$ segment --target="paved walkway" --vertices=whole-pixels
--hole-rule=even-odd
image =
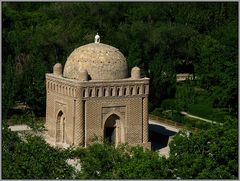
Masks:
[[[189,117],[200,120],[202,120],[202,121],[210,123],[215,124],[223,125],[223,123],[216,122],[208,119],[203,118],[193,115],[189,114],[186,112],[182,112],[184,111],[180,112],[181,114],[186,116]]]
[[[171,131],[178,132],[179,132],[179,128],[178,130],[176,127],[162,123],[157,122],[151,119],[149,119],[149,124],[157,125],[165,127],[166,129]]]
[[[173,136],[180,131],[180,130],[174,127],[175,126],[170,126],[166,124],[157,122],[153,120],[149,119],[149,123],[150,129],[151,132],[151,127],[152,125],[156,125],[159,126],[158,130],[154,130],[154,131],[161,132],[163,135],[167,131],[172,133],[171,136],[169,134],[169,138],[167,146],[162,148],[158,150],[156,150],[161,156],[165,156],[167,158],[169,157],[170,147],[169,149],[169,144],[171,140],[172,136]],[[166,130],[163,130],[164,128]],[[163,126],[163,129],[162,128]]]
[[[32,129],[28,126],[23,124],[24,125],[17,125],[9,126],[9,128],[10,130],[15,132],[16,131],[29,131]]]

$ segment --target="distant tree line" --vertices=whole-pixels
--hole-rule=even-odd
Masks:
[[[238,48],[238,2],[187,2],[175,3],[157,2],[147,3],[127,2],[123,3],[91,2],[76,2],[72,3],[48,2],[3,2],[2,7],[2,101],[4,117],[8,115],[10,110],[17,101],[24,102],[28,104],[37,116],[43,116],[45,112],[45,73],[52,72],[53,65],[57,62],[64,64],[68,56],[75,48],[93,41],[94,36],[98,31],[102,42],[117,47],[127,58],[129,69],[136,65],[142,69],[142,74],[151,78],[150,99],[150,110],[159,106],[164,99],[174,98],[176,90],[176,73],[181,72],[184,68],[199,77],[199,85],[210,92],[214,97],[214,106],[230,108],[235,114],[237,110],[237,82]]]

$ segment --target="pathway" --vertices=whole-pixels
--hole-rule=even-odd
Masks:
[[[152,120],[154,119],[149,119],[149,124],[157,125],[162,126],[166,129],[174,132],[180,132],[178,131],[180,130],[175,127],[171,125],[166,124],[157,122],[157,121]]]
[[[216,122],[208,119],[203,118],[193,115],[189,114],[186,112],[182,112],[184,111],[180,112],[181,114],[186,116],[192,118],[204,121],[204,122],[208,122],[209,123],[223,125],[223,123]]]
[[[151,119],[149,119],[149,130],[150,132],[153,131],[157,133],[159,133],[169,137],[168,140],[168,142],[166,146],[156,150],[159,154],[166,157],[167,158],[169,157],[170,147],[169,149],[169,144],[175,134],[180,131],[180,130],[173,126],[162,123],[157,122]],[[156,139],[154,143],[154,144],[161,145],[161,139],[157,138],[158,140],[156,143]],[[153,145],[153,142],[152,143]]]
[[[9,129],[14,132],[17,131],[29,131],[32,129],[27,125],[23,124],[21,125],[17,125],[9,126]]]

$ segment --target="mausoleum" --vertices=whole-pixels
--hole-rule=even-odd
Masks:
[[[97,138],[101,140],[106,139],[110,142],[116,145],[126,142],[131,145],[140,145],[151,148],[148,139],[148,105],[149,83],[149,78],[140,76],[140,70],[137,66],[132,69],[129,77],[127,62],[124,56],[118,49],[100,42],[100,36],[96,34],[95,42],[76,48],[70,55],[67,60],[63,69],[60,63],[55,64],[53,68],[53,73],[46,73],[46,122],[45,126],[49,137],[53,139],[56,145],[66,144],[74,146],[86,146],[90,144]]]

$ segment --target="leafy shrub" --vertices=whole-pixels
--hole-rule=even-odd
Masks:
[[[188,134],[181,132],[175,136],[170,144],[169,169],[173,170],[173,174],[177,177],[183,179],[236,179],[238,176],[238,162],[237,164],[238,156],[238,130],[229,126],[215,126],[217,125],[211,127],[207,130],[203,130],[198,133],[188,135]]]
[[[177,108],[175,106],[176,104],[174,99],[165,99],[167,100],[163,100],[161,104],[161,108],[164,110],[174,110]]]
[[[127,145],[121,145],[116,148],[113,145],[105,143],[106,144],[94,144],[90,146],[84,150],[85,154],[82,154],[81,161],[82,169],[77,176],[77,178],[104,179],[108,178],[115,179],[142,179],[165,178],[170,178],[171,175],[165,166],[167,162],[165,158],[160,157],[157,152],[146,150],[139,146],[135,147],[131,147]]]
[[[24,142],[18,137],[16,133],[9,130],[5,128],[3,131],[3,148],[2,157],[3,155],[2,165],[3,171],[2,171],[4,180],[5,179],[55,179],[57,178],[62,179],[66,178],[70,179],[73,172],[73,168],[67,165],[63,154],[60,150],[53,148],[49,145],[45,143],[43,139],[39,137],[34,137],[28,136],[26,142]]]

